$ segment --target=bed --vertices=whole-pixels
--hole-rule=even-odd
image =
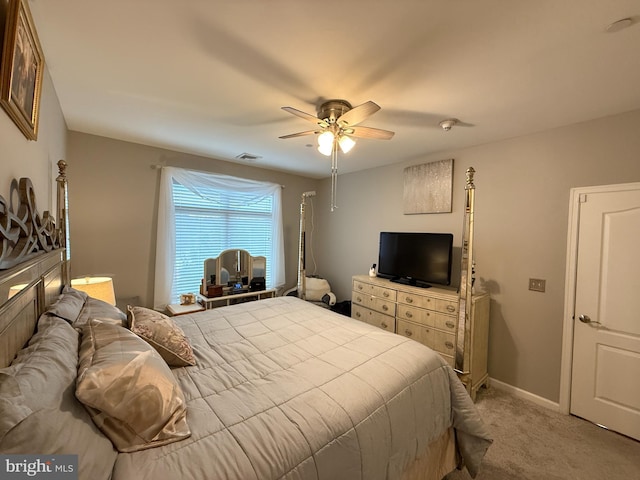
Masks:
[[[439,356],[423,345],[293,297],[277,297],[170,318],[141,306],[130,306],[126,313],[69,287],[68,266],[63,246],[45,251],[0,272],[0,295],[6,300],[13,285],[20,284],[24,287],[0,305],[0,454],[77,454],[79,479],[158,480],[181,478],[233,480],[302,479],[333,480],[373,479],[436,480],[464,465],[474,478],[491,439],[468,394],[452,369]]]

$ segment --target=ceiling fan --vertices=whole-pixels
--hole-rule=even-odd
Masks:
[[[308,135],[318,135],[318,150],[324,155],[332,157],[331,173],[332,179],[332,189],[331,212],[336,208],[335,202],[337,178],[337,154],[338,148],[344,153],[348,153],[355,144],[354,138],[365,138],[389,140],[394,136],[394,132],[375,128],[358,126],[363,121],[370,116],[380,110],[379,106],[371,100],[355,107],[345,100],[335,99],[323,102],[317,109],[317,117],[291,107],[282,107],[282,109],[294,115],[304,119],[316,125],[314,129],[282,136],[278,138],[285,139]]]
[[[291,107],[281,107],[285,111],[316,124],[316,129],[285,135],[278,138],[285,139],[314,134],[322,135],[329,132],[325,138],[335,138],[338,142],[342,138],[348,138],[352,142],[345,142],[352,147],[355,143],[350,137],[361,138],[390,139],[394,136],[394,132],[370,127],[356,126],[381,108],[371,100],[353,108],[347,100],[327,100],[317,108],[317,116],[312,115]],[[330,151],[326,153],[320,152],[330,156]],[[339,143],[344,152],[343,145]]]

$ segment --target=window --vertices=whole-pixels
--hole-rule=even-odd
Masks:
[[[267,260],[266,282],[269,289],[284,284],[284,269],[280,199],[280,185],[167,167],[163,171],[158,223],[155,307],[161,307],[169,303],[175,303],[181,293],[197,292],[201,283],[205,259],[218,256],[223,250],[230,248],[243,248],[255,256],[265,256]]]

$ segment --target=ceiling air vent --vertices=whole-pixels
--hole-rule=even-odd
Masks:
[[[256,155],[248,153],[243,153],[241,154],[240,154],[235,157],[236,159],[248,162],[253,162],[263,157]]]

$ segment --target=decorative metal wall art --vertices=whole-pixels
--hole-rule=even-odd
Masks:
[[[404,168],[404,214],[447,213],[452,212],[452,190],[453,168],[453,159],[448,159]]]

